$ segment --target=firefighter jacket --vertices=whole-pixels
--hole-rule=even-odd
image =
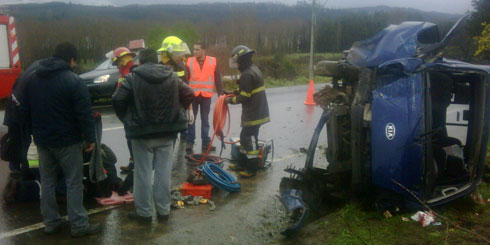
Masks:
[[[231,104],[242,104],[241,126],[244,127],[260,125],[264,124],[270,121],[268,104],[265,89],[262,73],[257,66],[251,64],[240,69],[242,74],[238,81],[239,89],[238,94],[232,99]]]
[[[183,62],[178,63],[180,64],[176,64],[173,60],[169,59],[165,62],[162,61],[161,64],[171,66],[173,70],[181,80],[187,84],[189,83],[189,72],[185,63]]]

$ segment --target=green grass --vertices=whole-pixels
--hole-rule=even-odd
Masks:
[[[342,206],[338,206],[334,211],[306,226],[301,233],[289,240],[289,244],[297,243],[306,244],[428,244],[486,244],[474,236],[454,226],[449,225],[442,219],[436,217],[436,222],[442,222],[440,226],[432,225],[424,228],[417,222],[413,221],[409,218],[414,212],[395,214],[390,218],[386,218],[381,214],[375,211],[373,203],[363,206],[357,202],[353,201]],[[483,205],[477,204],[469,197],[463,197],[442,206],[435,208],[436,212],[446,217],[452,222],[490,240],[490,203]],[[490,200],[490,184],[487,180],[481,183],[478,189],[484,200]],[[335,202],[329,202],[330,207],[335,208]],[[408,218],[410,221],[403,221],[402,218]],[[487,149],[490,155],[490,144]],[[487,156],[487,164],[490,162]]]
[[[323,243],[324,244],[445,244],[447,238],[448,244],[479,244],[479,240],[472,235],[461,230],[453,226],[447,226],[443,220],[436,219],[443,224],[436,226],[432,225],[424,228],[417,222],[410,220],[412,213],[400,214],[393,214],[393,217],[387,218],[371,209],[365,209],[354,203],[346,205],[337,211],[321,219],[314,224],[316,228],[307,230],[307,234],[317,234],[317,237],[302,237],[297,239],[307,244]],[[470,198],[464,198],[455,201],[441,208],[437,211],[457,224],[490,239],[489,233],[490,227],[490,206],[476,205]],[[490,187],[487,183],[482,183],[480,190],[486,201],[490,196]],[[402,217],[410,219],[408,222],[402,220]]]
[[[374,210],[373,205],[362,206],[356,202],[352,202],[340,207],[335,211],[305,227],[303,232],[292,240],[304,244],[447,244],[462,244],[485,244],[476,237],[454,226],[449,225],[442,219],[436,217],[436,222],[442,222],[439,226],[431,225],[424,228],[417,222],[413,221],[409,218],[414,212],[398,214],[392,213],[392,218],[387,218]],[[477,204],[469,197],[464,197],[434,209],[440,214],[459,226],[470,230],[490,240],[490,204],[484,205]],[[490,199],[490,184],[483,181],[479,187],[479,191],[485,201]],[[402,220],[407,217],[409,221]]]

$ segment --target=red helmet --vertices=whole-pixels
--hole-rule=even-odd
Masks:
[[[119,47],[113,51],[113,55],[112,60],[113,65],[116,65],[117,60],[121,57],[125,55],[130,55],[135,58],[136,54],[132,52],[127,48],[125,47]]]

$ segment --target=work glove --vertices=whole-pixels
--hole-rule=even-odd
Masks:
[[[231,94],[235,95],[239,95],[239,90],[237,89],[232,90],[234,91],[223,91],[223,94],[228,95],[233,95]]]
[[[226,97],[224,101],[226,103],[224,104],[228,104],[232,103],[232,101],[234,97],[235,96],[229,96],[231,97]]]
[[[193,125],[194,123],[194,118],[193,111],[194,110],[190,109],[188,111],[187,109],[188,123],[189,125]]]

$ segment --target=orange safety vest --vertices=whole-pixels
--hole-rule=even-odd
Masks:
[[[189,70],[190,74],[189,85],[194,91],[196,96],[209,97],[207,98],[213,97],[214,91],[214,86],[215,80],[214,75],[216,67],[216,57],[206,56],[204,63],[201,70],[199,63],[196,58],[197,57],[192,57],[187,60],[187,66]]]

